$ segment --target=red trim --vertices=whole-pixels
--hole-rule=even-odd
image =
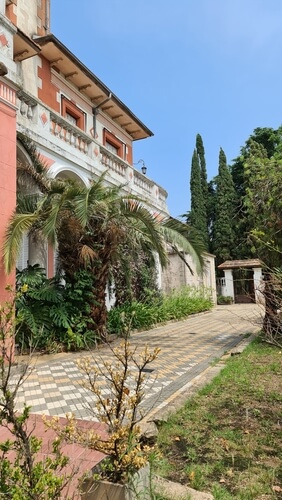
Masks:
[[[124,143],[117,138],[111,133],[106,129],[104,127],[103,132],[103,145],[106,146],[106,142],[110,143],[111,145],[117,149],[117,155],[123,159],[124,159]]]
[[[73,103],[66,98],[66,97],[62,96],[62,105],[61,112],[62,116],[66,117],[67,114],[69,114],[75,118],[76,122],[76,126],[80,128],[80,129],[84,131],[85,129],[85,116],[83,112]]]

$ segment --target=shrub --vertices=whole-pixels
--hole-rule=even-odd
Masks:
[[[17,327],[16,340],[21,349],[35,348],[54,352],[60,350],[76,350],[91,346],[96,343],[96,336],[91,319],[89,318],[91,298],[92,282],[87,271],[81,271],[75,274],[75,283],[63,285],[61,277],[47,278],[45,274],[45,270],[38,265],[33,265],[17,273],[17,285],[16,308]]]
[[[172,320],[179,320],[185,318],[190,315],[211,309],[212,303],[210,290],[200,287],[199,288],[190,286],[192,287],[185,287],[178,291],[175,291],[169,295],[161,298],[155,299],[149,303],[143,303],[135,302],[114,308],[109,311],[107,327],[109,332],[121,335],[124,330],[124,326],[130,323],[131,329],[147,329],[156,324]]]
[[[104,453],[106,456],[99,468],[99,473],[97,479],[105,479],[114,483],[127,483],[134,473],[147,464],[151,448],[142,443],[141,436],[141,430],[138,424],[147,413],[139,407],[145,396],[145,389],[148,382],[148,376],[144,373],[148,365],[157,358],[161,349],[157,348],[151,350],[146,346],[141,350],[132,346],[127,339],[122,341],[120,345],[111,349],[113,357],[113,362],[101,359],[97,360],[92,357],[85,358],[78,360],[77,364],[85,378],[82,384],[86,389],[92,392],[93,400],[87,407],[92,416],[100,422],[106,424],[107,435],[102,437],[90,428],[82,429],[78,427],[73,415],[67,415],[68,423],[63,428],[55,417],[51,420],[45,422],[47,426],[53,428],[58,433],[59,437],[71,443],[75,442],[94,450]],[[105,381],[110,397],[105,397],[101,390],[101,379]]]
[[[232,304],[233,302],[233,298],[230,296],[226,296],[218,295],[217,298],[217,304],[219,305],[223,305]]]
[[[30,412],[30,408],[25,405],[21,415],[16,410],[16,397],[19,388],[28,375],[29,368],[28,364],[23,365],[19,371],[18,377],[14,377],[13,364],[13,342],[15,327],[14,311],[15,297],[12,297],[10,302],[0,306],[0,425],[7,428],[11,434],[12,438],[0,443],[1,458],[0,463],[0,497],[9,500],[34,500],[57,499],[61,498],[62,491],[70,480],[71,476],[66,474],[66,466],[69,459],[61,453],[60,440],[55,440],[52,444],[53,451],[52,455],[40,460],[38,454],[41,450],[42,441],[34,436],[33,431],[29,430],[27,426]]]

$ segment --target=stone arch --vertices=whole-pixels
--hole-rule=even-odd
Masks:
[[[18,140],[17,141],[17,165],[18,163],[18,162],[31,164],[32,163],[29,155],[23,144]]]
[[[50,175],[54,178],[67,179],[71,179],[76,181],[80,184],[82,184],[87,187],[90,185],[90,179],[83,173],[79,171],[77,167],[73,167],[69,165],[64,165],[55,163],[50,169]]]

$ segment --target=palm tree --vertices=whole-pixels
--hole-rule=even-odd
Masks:
[[[158,254],[160,263],[163,267],[168,263],[167,246],[171,247],[185,260],[183,252],[191,254],[200,272],[203,262],[201,256],[203,249],[187,225],[168,216],[166,217],[151,213],[144,205],[142,200],[131,195],[123,195],[123,186],[106,187],[104,180],[106,171],[97,181],[93,181],[89,187],[82,186],[72,181],[50,179],[34,150],[32,166],[22,167],[23,174],[39,186],[41,192],[30,195],[18,196],[17,207],[8,225],[3,251],[5,269],[8,274],[15,265],[20,249],[23,235],[27,233],[32,235],[46,238],[50,244],[58,249],[58,259],[66,281],[74,284],[76,272],[84,268],[91,274],[93,286],[93,295],[91,303],[91,316],[100,335],[104,336],[107,315],[105,293],[110,274],[111,266],[120,259],[121,253],[129,237],[138,241],[147,252]]]

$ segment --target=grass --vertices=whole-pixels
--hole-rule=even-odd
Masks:
[[[210,491],[216,500],[226,500],[233,499],[248,500],[255,499],[266,500],[282,498],[282,353],[277,348],[264,344],[257,339],[240,355],[229,359],[225,368],[210,384],[205,387],[161,427],[158,438],[158,445],[162,456],[154,462],[155,472],[171,480],[185,484],[195,489]]]

